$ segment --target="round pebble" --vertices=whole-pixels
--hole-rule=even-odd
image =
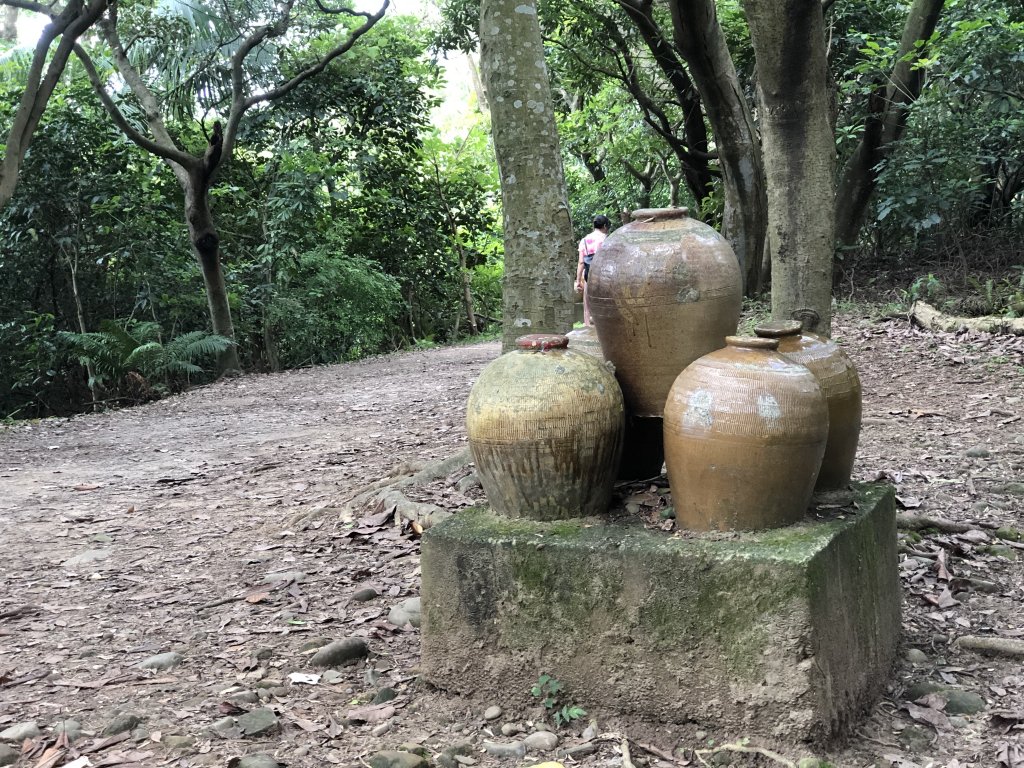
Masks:
[[[501,717],[502,713],[501,707],[495,705],[487,708],[484,712],[483,716],[486,721],[492,721]]]

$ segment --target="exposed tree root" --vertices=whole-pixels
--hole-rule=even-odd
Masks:
[[[963,330],[990,333],[998,333],[1016,335],[1024,335],[1024,318],[1016,318],[1012,319],[995,316],[987,316],[971,318],[947,315],[924,301],[916,301],[912,306],[910,313],[910,318],[923,328],[931,330],[956,333]]]
[[[963,533],[973,530],[980,530],[979,526],[965,523],[961,523],[940,518],[934,518],[926,516],[903,513],[898,513],[896,517],[897,528],[918,531],[931,528],[948,533]]]
[[[760,755],[780,764],[786,768],[797,768],[796,764],[785,757],[777,753],[762,747],[750,746],[740,743],[731,743],[712,748],[695,750],[694,754],[702,765],[708,766],[712,764],[703,759],[724,752],[732,752],[754,754]]]
[[[1014,658],[1024,658],[1024,640],[998,637],[983,637],[967,635],[957,639],[955,643],[958,647],[988,655],[1004,656]]]
[[[414,523],[426,529],[446,518],[450,517],[452,513],[434,504],[411,501],[401,490],[426,484],[448,475],[470,462],[470,451],[466,448],[447,458],[433,462],[412,473],[388,481],[382,484],[377,483],[357,494],[344,505],[343,509],[355,515],[361,512],[374,514],[393,509],[396,519]]]

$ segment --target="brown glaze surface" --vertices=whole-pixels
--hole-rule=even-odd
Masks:
[[[639,417],[661,417],[666,397],[677,375],[693,360],[724,345],[724,336],[735,333],[741,308],[741,276],[736,257],[727,241],[711,227],[686,216],[686,209],[653,209],[632,212],[634,220],[608,236],[590,267],[589,289],[591,312],[605,356],[613,363],[630,412]]]
[[[612,373],[592,356],[572,349],[550,348],[517,349],[493,361],[483,371],[473,387],[467,405],[467,434],[480,482],[494,511],[512,517],[552,520],[600,514],[607,512],[623,444],[624,408],[621,391]]]
[[[701,357],[679,375],[666,401],[664,424],[666,462],[678,526],[695,530],[752,530],[784,526],[802,519],[815,485],[828,434],[828,408],[820,387],[811,371],[775,351],[777,340],[730,336],[726,347]]]
[[[771,321],[757,326],[754,331],[758,336],[779,339],[778,351],[790,359],[807,367],[816,377],[828,403],[829,419],[829,431],[827,444],[815,490],[834,490],[846,487],[850,481],[860,433],[862,412],[862,387],[855,367],[851,359],[835,342],[814,333],[803,331],[797,321]]]

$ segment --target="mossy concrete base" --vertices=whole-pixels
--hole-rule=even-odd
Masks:
[[[693,722],[717,731],[824,743],[842,735],[882,690],[893,664],[901,621],[893,495],[887,486],[865,485],[857,487],[857,510],[833,520],[756,533],[671,535],[632,524],[606,524],[593,520],[538,522],[500,518],[485,510],[463,511],[424,534],[422,557],[422,664],[425,678],[442,689],[521,703],[541,672],[561,680],[572,703],[658,721]]]

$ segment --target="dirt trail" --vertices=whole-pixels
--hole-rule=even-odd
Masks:
[[[484,736],[483,705],[516,699],[514,693],[483,692],[473,703],[449,698],[415,683],[419,631],[387,624],[389,607],[420,592],[416,537],[388,527],[374,535],[354,536],[338,510],[357,490],[397,468],[447,457],[464,445],[464,403],[478,371],[499,352],[496,342],[389,356],[350,364],[229,380],[131,410],[16,425],[0,432],[0,728],[34,719],[43,732],[27,765],[34,765],[59,719],[74,718],[86,732],[75,745],[91,744],[119,713],[142,717],[131,738],[97,752],[127,764],[222,765],[227,758],[251,752],[272,753],[291,766],[356,765],[378,750],[416,739],[437,753],[447,745]],[[858,364],[865,387],[865,422],[856,478],[888,477],[912,512],[1020,527],[1024,473],[1024,359],[1020,340],[922,333],[899,321],[876,323],[845,317],[836,330]],[[1024,713],[1024,678],[1017,664],[975,656],[951,645],[959,634],[1021,633],[1022,570],[1004,543],[932,535],[913,543],[904,563],[907,647],[924,651],[921,664],[903,663],[891,687],[848,750],[831,758],[841,766],[995,766],[1021,748],[1015,719],[991,720],[992,711]],[[920,679],[950,685],[983,697],[983,710],[938,727],[912,720],[902,693],[907,683]],[[309,640],[366,636],[374,659],[315,685],[290,684],[288,674],[306,670]],[[278,731],[244,738],[229,729],[218,738],[208,728],[234,710],[275,707]],[[347,712],[385,684],[396,691],[395,713],[382,724],[343,725]],[[692,728],[661,728],[621,722],[666,749],[699,747]],[[457,510],[480,496],[454,488],[458,474],[420,490],[418,497]],[[954,584],[954,605],[940,595],[948,583],[934,566],[940,551],[952,578],[977,577],[996,584],[990,593]],[[184,656],[179,667],[147,673],[133,666],[167,650]],[[526,691],[502,721],[520,722],[537,714]],[[614,766],[617,753],[608,743],[581,764]],[[380,596],[362,603],[352,595],[370,585]],[[583,724],[562,734],[564,743],[576,743]],[[771,765],[738,755],[735,765]],[[472,759],[497,764],[479,751]]]

